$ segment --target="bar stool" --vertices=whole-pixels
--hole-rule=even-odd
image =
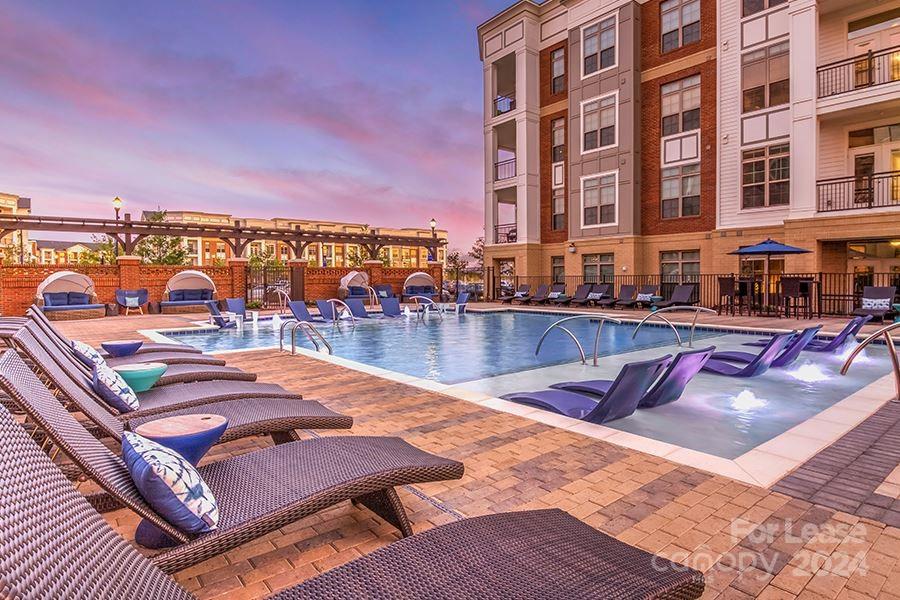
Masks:
[[[802,288],[802,280],[795,277],[781,279],[781,288],[782,296],[781,300],[784,310],[785,317],[789,317],[791,308],[794,309],[795,318],[800,318],[800,314],[801,308],[807,319],[812,317],[811,304],[808,292],[804,294]]]
[[[721,315],[724,308],[726,313],[729,312],[733,316],[735,312],[736,281],[734,277],[718,277],[719,299],[717,309],[718,314]]]

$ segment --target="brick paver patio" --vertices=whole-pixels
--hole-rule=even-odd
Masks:
[[[415,446],[465,462],[467,474],[459,481],[411,486],[399,492],[417,532],[464,516],[541,507],[558,507],[625,542],[702,569],[707,574],[707,598],[823,598],[900,600],[900,529],[884,523],[885,513],[863,511],[867,500],[856,506],[834,506],[783,482],[783,492],[762,489],[506,413],[307,358],[269,350],[225,354],[229,364],[260,373],[260,380],[279,383],[355,418],[353,434],[401,436]],[[395,541],[394,529],[367,511],[344,503],[177,574],[178,580],[200,597],[259,598]],[[91,342],[134,335],[135,330],[185,325],[190,316],[145,316],[64,323],[60,328],[73,337]],[[807,321],[702,316],[701,322],[720,322],[735,326],[799,327]],[[256,437],[215,448],[206,460],[252,450],[270,441]],[[138,518],[122,509],[106,515],[120,533],[132,538]],[[827,331],[837,331],[845,320],[825,319]],[[871,419],[885,419],[893,408],[890,404]],[[819,455],[840,454],[841,443]],[[895,435],[877,438],[896,442]]]

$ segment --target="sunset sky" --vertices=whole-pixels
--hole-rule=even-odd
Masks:
[[[24,0],[0,5],[0,191],[32,198],[35,214],[112,216],[111,198],[119,194],[132,214],[151,208],[215,211],[250,217],[293,217],[350,221],[393,226],[425,226],[432,216],[451,233],[451,246],[467,249],[482,230],[483,177],[482,166],[481,66],[477,54],[475,26],[512,2],[508,0],[409,0],[118,2]]]

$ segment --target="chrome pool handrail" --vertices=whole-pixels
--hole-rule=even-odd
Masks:
[[[432,298],[424,296],[413,295],[415,296],[410,296],[410,300],[413,300],[416,306],[417,318],[423,319],[427,311],[434,307],[436,312],[443,321],[443,312],[437,309],[437,305]],[[423,309],[420,313],[420,300],[422,300],[421,306]]]
[[[894,322],[877,330],[864,339],[854,350],[848,357],[841,368],[840,374],[845,376],[852,363],[862,350],[879,337],[884,336],[886,345],[891,359],[895,383],[896,396],[891,402],[900,402],[900,357],[898,357],[894,341],[890,334],[892,330],[900,328],[900,322]]]
[[[307,321],[287,320],[282,325],[280,329],[279,346],[279,350],[283,352],[284,335],[285,329],[290,328],[291,336],[291,355],[296,354],[296,330],[301,330],[314,347],[317,352],[321,349],[319,341],[325,346],[329,354],[333,354],[333,348],[327,340],[313,324]]]
[[[290,295],[280,287],[274,285],[269,287],[267,291],[274,291],[279,298],[280,299],[279,314],[282,314],[286,311],[287,303],[291,301]]]
[[[345,302],[337,298],[333,298],[326,301],[334,305],[340,305],[346,313],[350,316],[351,324],[355,329],[356,323],[356,318],[353,314],[351,309]],[[340,313],[336,307],[332,310],[334,310],[334,318],[333,325],[335,326],[339,324],[341,311]]]
[[[368,291],[369,295],[369,304],[372,308],[378,305],[377,296],[376,290],[371,285],[367,285],[363,287]]]
[[[535,356],[538,355],[544,340],[551,331],[558,328],[568,335],[575,343],[580,353],[582,364],[586,364],[586,356],[582,345],[574,334],[567,328],[562,326],[563,323],[575,320],[591,319],[599,322],[594,340],[593,366],[598,366],[599,341],[604,323],[608,321],[618,324],[623,322],[619,319],[608,315],[597,313],[599,314],[581,314],[563,318],[550,325],[543,333],[535,349]]]
[[[670,320],[660,313],[666,312],[692,310],[695,312],[691,323],[688,347],[692,349],[695,330],[698,316],[702,312],[717,314],[716,310],[697,306],[672,306],[658,309],[644,317],[636,326],[632,334],[632,339],[634,339],[638,331],[643,324],[654,317],[658,317],[668,325],[672,329],[676,336],[677,342],[679,347],[683,347],[683,341],[677,328]]]

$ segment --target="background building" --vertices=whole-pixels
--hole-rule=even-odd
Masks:
[[[729,252],[769,237],[813,251],[809,254],[773,259],[773,271],[859,273],[900,273],[900,2],[821,0],[548,0],[542,4],[521,0],[478,27],[479,50],[484,66],[485,211],[485,265],[498,273],[551,277],[626,274],[686,276],[762,269],[762,262],[739,262]]]
[[[75,264],[83,261],[88,253],[95,253],[99,248],[101,244],[92,242],[39,240],[32,240],[32,252],[38,263],[47,265],[64,264]]]
[[[12,263],[26,263],[32,261],[32,248],[27,231],[15,231],[0,237],[0,258],[3,262]],[[0,192],[0,213],[11,214],[31,214],[31,199]]]

